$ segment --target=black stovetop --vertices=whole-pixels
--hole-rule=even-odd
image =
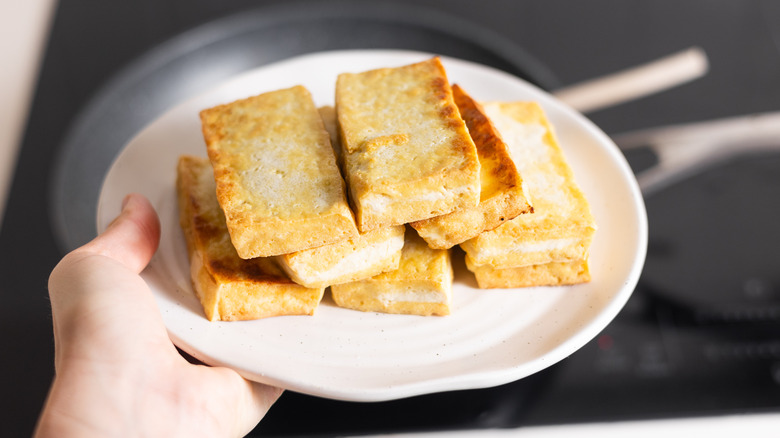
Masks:
[[[610,73],[696,45],[706,50],[712,67],[704,79],[588,116],[607,133],[780,109],[780,7],[771,1],[717,2],[707,1],[485,1],[476,9],[470,0],[396,0],[391,3],[311,2],[228,0],[104,2],[61,0],[55,17],[0,235],[0,291],[4,305],[0,368],[2,435],[29,436],[52,376],[53,348],[46,287],[48,273],[66,249],[78,242],[59,221],[63,210],[71,213],[95,204],[90,188],[62,195],[60,180],[66,145],[81,134],[74,126],[89,126],[88,112],[117,86],[136,87],[135,82],[163,71],[171,51],[201,53],[175,37],[183,32],[201,36],[208,30],[212,42],[227,37],[205,23],[228,19],[236,13],[258,20],[286,19],[304,9],[328,7],[320,20],[343,30],[295,37],[294,29],[287,29],[285,43],[270,41],[278,50],[256,54],[231,67],[240,70],[284,56],[279,46],[293,54],[326,48],[393,45],[460,55],[502,68],[550,88]],[[482,428],[780,411],[780,228],[775,225],[780,214],[780,154],[766,153],[741,158],[709,169],[646,198],[651,233],[647,262],[639,285],[624,310],[598,337],[567,359],[531,377],[495,388],[429,395],[389,402],[363,404],[324,400],[287,392],[255,431],[266,435],[323,435]],[[68,156],[96,174],[124,143],[112,136],[97,150]],[[454,30],[439,22],[431,39],[415,41],[420,22],[407,18],[420,5],[428,18],[456,17]],[[407,32],[360,25],[374,6]],[[648,165],[647,155],[639,151],[626,155],[636,169]],[[133,115],[142,126],[162,109],[151,104],[149,113]],[[351,38],[349,31],[372,32],[388,34],[372,39]],[[144,108],[144,102],[130,102],[115,114]],[[463,44],[464,35],[485,36],[473,45]],[[356,28],[339,26],[347,18]],[[303,411],[311,421],[299,421]]]

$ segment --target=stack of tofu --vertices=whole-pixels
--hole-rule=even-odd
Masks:
[[[209,320],[240,320],[282,315],[313,314],[328,287],[336,305],[354,310],[422,315],[450,314],[452,282],[451,248],[459,244],[465,251],[468,270],[473,271],[481,288],[504,288],[588,282],[587,253],[595,227],[587,203],[576,185],[540,106],[525,102],[479,105],[457,86],[451,87],[439,58],[414,64],[338,76],[334,107],[316,108],[309,92],[302,86],[274,91],[202,111],[201,121],[209,159],[190,156],[180,157],[177,183],[180,217],[190,256],[192,283]]]

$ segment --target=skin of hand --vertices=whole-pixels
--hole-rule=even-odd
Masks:
[[[159,220],[151,204],[141,195],[128,195],[124,200],[121,214],[94,240],[66,255],[52,271],[49,281],[55,345],[55,376],[36,429],[36,437],[186,436],[231,437],[245,435],[255,427],[281,393],[281,389],[247,381],[231,369],[191,364],[180,355],[170,340],[151,291],[139,275],[156,251],[160,234]]]

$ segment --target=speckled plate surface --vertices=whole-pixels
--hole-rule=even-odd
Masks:
[[[644,205],[631,170],[614,144],[593,124],[546,93],[520,79],[491,68],[451,58],[442,58],[451,82],[460,84],[478,100],[536,100],[543,106],[556,129],[562,147],[592,207],[599,229],[592,245],[590,265],[594,281],[578,286],[498,290],[477,290],[473,277],[456,256],[452,315],[445,317],[423,317],[357,312],[336,307],[327,295],[314,316],[292,316],[240,322],[208,322],[191,288],[185,242],[178,224],[175,188],[175,165],[180,154],[206,155],[197,112],[204,108],[260,93],[299,84],[307,86],[318,105],[332,104],[336,76],[342,72],[402,65],[427,59],[432,54],[406,51],[362,50],[318,53],[295,58],[249,71],[173,108],[141,131],[124,149],[106,175],[99,198],[97,221],[100,231],[116,216],[125,193],[138,192],[147,196],[157,209],[162,223],[161,245],[148,268],[142,274],[155,294],[169,334],[177,346],[206,363],[231,367],[247,378],[315,396],[354,401],[382,401],[441,391],[489,387],[513,381],[541,370],[565,358],[598,334],[618,313],[634,289],[644,261],[647,242],[647,221]]]

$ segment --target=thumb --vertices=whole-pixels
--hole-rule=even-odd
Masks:
[[[61,295],[69,296],[77,291],[69,291],[76,284],[88,277],[88,270],[97,271],[97,260],[104,267],[114,265],[113,271],[118,268],[134,278],[147,265],[158,246],[160,233],[160,225],[156,213],[150,203],[141,195],[131,194],[125,198],[120,215],[108,226],[106,230],[90,242],[66,255],[57,265],[52,272],[49,279],[49,290],[54,308],[61,300]],[[82,260],[93,260],[84,268],[80,267]],[[79,269],[86,269],[87,272],[80,272]],[[82,280],[74,282],[74,277]]]
[[[73,334],[92,331],[92,324],[101,324],[103,319],[130,318],[149,318],[154,320],[152,324],[136,324],[140,327],[152,327],[164,334],[159,318],[154,301],[143,280],[137,275],[148,263],[157,248],[160,232],[159,220],[151,204],[141,195],[128,195],[123,203],[122,211],[106,230],[90,242],[66,255],[53,270],[49,278],[49,292],[52,309],[56,352],[59,362],[59,350]]]
[[[157,215],[149,201],[141,195],[131,194],[125,197],[120,215],[108,226],[106,230],[93,240],[76,251],[93,255],[103,255],[120,262],[132,271],[138,273],[143,270],[150,260],[157,248],[160,236],[160,224]]]

